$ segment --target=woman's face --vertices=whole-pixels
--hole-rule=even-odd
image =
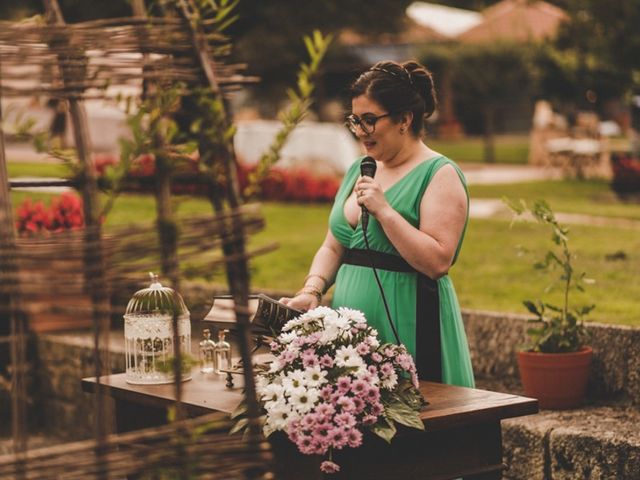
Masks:
[[[355,133],[358,139],[363,143],[367,154],[379,161],[384,161],[393,158],[401,148],[404,138],[400,131],[401,125],[394,122],[388,112],[380,105],[366,95],[362,95],[352,99],[352,114],[364,124],[364,129],[361,127],[357,127]],[[372,120],[376,123],[373,128],[367,120]],[[364,130],[373,130],[373,133],[368,133]]]

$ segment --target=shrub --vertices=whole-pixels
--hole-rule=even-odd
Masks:
[[[84,221],[83,208],[81,200],[76,194],[69,192],[65,192],[60,196],[53,199],[49,208],[46,207],[42,201],[33,202],[28,197],[17,209],[17,215],[16,226],[18,234],[22,236],[29,236],[45,234],[49,232],[58,232],[77,229],[84,227]]]
[[[611,157],[613,176],[611,187],[618,195],[623,196],[640,193],[640,157],[629,152],[612,152]]]
[[[51,219],[51,223],[49,230],[55,232],[77,229],[84,227],[84,219],[82,201],[77,195],[69,192],[65,192],[59,197],[53,199],[50,207]]]
[[[298,169],[286,170],[272,167],[267,176],[260,181],[259,187],[259,198],[265,200],[307,202],[332,202],[340,184],[340,180],[332,176],[315,176],[306,170]],[[248,177],[255,167],[241,166],[240,185],[243,191],[248,184]]]
[[[266,176],[260,180],[258,198],[271,201],[320,202],[332,202],[340,184],[340,179],[334,176],[325,175],[317,176],[307,170],[299,169],[284,169],[276,167],[272,167]],[[176,194],[197,195],[207,195],[208,182],[203,173],[199,172],[197,157],[180,163],[173,174],[172,185],[172,193]],[[135,159],[124,185],[123,191],[148,192],[154,189],[155,157],[151,154],[144,154]],[[106,170],[117,163],[116,157],[108,155],[100,155],[95,158],[96,171],[100,177],[98,182],[102,185],[106,184]],[[240,163],[238,173],[241,192],[245,191],[252,173],[256,171],[257,165],[247,165]]]
[[[36,235],[49,230],[51,223],[51,216],[50,212],[45,206],[42,201],[33,202],[30,198],[26,198],[23,202],[17,209],[17,214],[16,227],[18,234],[23,236]]]

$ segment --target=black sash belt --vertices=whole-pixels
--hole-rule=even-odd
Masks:
[[[416,310],[416,356],[415,360],[418,374],[420,379],[438,382],[442,382],[442,370],[440,328],[440,306],[438,286],[437,282],[416,270],[402,258],[396,255],[375,251],[369,251],[362,249],[347,249],[343,257],[343,263],[360,266],[369,267],[375,266],[376,269],[407,273],[417,273]]]

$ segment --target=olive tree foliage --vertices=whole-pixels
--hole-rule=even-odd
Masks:
[[[242,0],[238,6],[239,19],[228,31],[234,42],[233,59],[249,64],[249,73],[259,76],[263,80],[252,89],[258,97],[272,101],[285,99],[285,88],[296,75],[300,58],[304,58],[307,53],[305,46],[299,39],[313,30],[321,30],[324,34],[337,36],[342,29],[347,28],[366,33],[395,32],[400,28],[405,17],[405,10],[412,0],[370,0],[366,2],[359,0],[318,0],[310,4],[305,4],[284,0]]]
[[[451,61],[453,89],[457,111],[464,109],[469,113],[475,113],[481,117],[484,133],[484,160],[489,163],[495,162],[495,123],[498,110],[530,98],[534,90],[535,76],[531,61],[531,52],[528,47],[512,43],[490,43],[492,44],[468,45],[457,47]]]
[[[624,0],[611,0],[604,2],[597,0],[567,0],[567,9],[570,19],[561,27],[556,44],[558,50],[573,57],[575,64],[576,81],[582,94],[589,89],[598,101],[616,98],[640,89],[640,31],[637,27],[640,23],[640,2]]]

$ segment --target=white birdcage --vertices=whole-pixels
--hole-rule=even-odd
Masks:
[[[162,286],[158,281],[157,275],[151,274],[152,282],[149,287],[136,292],[128,303],[124,317],[124,325],[126,364],[126,382],[133,384],[157,384],[172,383],[174,379],[173,371],[174,345],[173,316],[177,316],[180,350],[181,356],[189,356],[191,351],[191,333],[190,314],[181,296],[171,288]],[[191,378],[188,371],[182,371],[182,380],[187,380]]]

